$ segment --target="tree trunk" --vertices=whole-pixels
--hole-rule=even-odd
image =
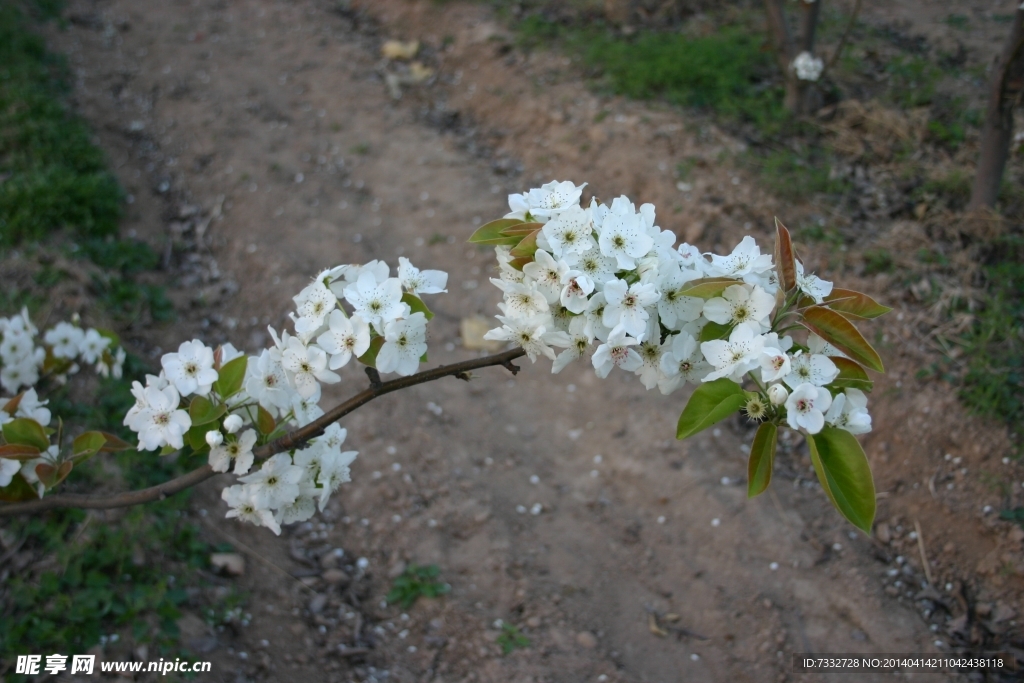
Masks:
[[[1013,109],[1019,103],[1024,86],[1024,6],[1016,12],[1009,38],[996,64],[990,88],[990,95],[981,137],[978,163],[968,210],[974,210],[994,207],[997,200],[1013,134]]]
[[[807,51],[813,55],[817,22],[823,0],[817,0],[813,2],[800,1],[801,11],[800,34],[794,42],[786,23],[782,0],[765,0],[767,20],[777,59],[785,80],[785,90],[784,105],[791,113],[799,115],[804,113],[808,107],[809,82],[798,79],[791,67],[793,61],[799,53]]]

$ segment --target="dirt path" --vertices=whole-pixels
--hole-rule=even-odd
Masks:
[[[774,491],[755,500],[745,499],[745,447],[752,435],[730,423],[683,444],[671,439],[683,398],[646,392],[636,379],[616,374],[602,383],[582,364],[552,378],[545,363],[527,364],[515,379],[493,368],[468,385],[451,380],[383,398],[346,420],[351,446],[361,451],[352,478],[322,522],[280,537],[226,522],[212,485],[198,498],[212,523],[257,551],[239,585],[251,594],[252,625],[238,634],[221,634],[213,680],[282,680],[673,681],[789,681],[793,652],[930,652],[937,641],[913,603],[883,591],[889,556],[877,541],[857,535],[830,509],[800,456],[783,452]],[[477,223],[504,213],[506,194],[554,177],[587,180],[603,198],[623,193],[659,204],[661,224],[708,249],[727,249],[748,229],[763,239],[773,204],[744,177],[712,161],[733,142],[703,121],[690,133],[678,113],[594,97],[566,76],[554,91],[529,76],[557,69],[556,57],[495,57],[496,24],[481,21],[482,9],[388,2],[373,7],[379,21],[394,20],[396,37],[422,37],[441,72],[437,93],[389,97],[378,56],[379,28],[341,3],[271,1],[135,3],[124,0],[74,0],[69,31],[52,34],[54,46],[69,53],[79,78],[76,94],[135,201],[125,227],[160,246],[182,228],[181,217],[166,214],[184,200],[215,214],[174,295],[185,310],[183,324],[159,333],[169,346],[196,334],[255,350],[267,344],[266,324],[282,325],[292,296],[323,266],[404,255],[420,266],[448,270],[450,294],[433,299],[431,363],[463,359],[458,322],[469,314],[493,315],[499,292],[486,282],[492,257],[463,243]],[[378,604],[404,562],[440,565],[453,593],[402,612]],[[343,567],[364,556],[370,562],[358,595],[317,577],[331,548],[344,548]],[[680,193],[670,169],[683,153],[710,160],[693,192]],[[496,620],[517,624],[533,645],[501,658]],[[376,647],[358,658],[338,653],[363,633]],[[351,367],[335,397],[361,389],[366,379]],[[475,127],[502,101],[510,113],[497,125]],[[303,587],[268,564],[310,577]],[[596,111],[608,107],[604,124],[591,125]],[[452,51],[439,53],[445,35],[454,38]],[[669,636],[652,632],[652,613]],[[518,511],[540,503],[540,515]]]

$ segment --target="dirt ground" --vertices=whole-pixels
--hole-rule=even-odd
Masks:
[[[889,371],[872,395],[875,430],[863,440],[880,491],[877,532],[870,539],[841,520],[819,490],[799,436],[783,444],[771,492],[751,501],[745,495],[746,450],[753,433],[733,420],[684,443],[672,438],[685,395],[662,396],[621,373],[601,382],[583,363],[551,377],[546,362],[526,363],[516,377],[497,367],[480,372],[470,385],[449,379],[382,398],[343,421],[359,454],[352,477],[322,517],[275,535],[224,520],[217,479],[202,487],[192,511],[213,539],[230,541],[247,556],[246,572],[230,582],[249,593],[250,626],[215,633],[192,613],[181,624],[192,651],[215,662],[210,681],[732,681],[833,680],[791,672],[792,653],[972,652],[1019,647],[1024,533],[997,518],[998,510],[1020,503],[1022,474],[1002,428],[968,417],[949,385],[915,377],[936,351],[918,325],[920,312],[881,276],[868,279],[828,271],[828,258],[807,246],[820,274],[866,290],[897,307],[873,329]],[[266,325],[283,326],[294,294],[323,266],[406,256],[419,266],[449,271],[449,294],[432,297],[431,363],[471,358],[459,336],[462,317],[494,315],[500,292],[487,282],[494,256],[464,243],[474,227],[506,212],[506,195],[556,178],[590,182],[587,190],[607,199],[622,193],[659,206],[659,224],[707,250],[727,251],[747,232],[766,245],[773,216],[814,215],[815,207],[785,207],[721,156],[743,146],[705,117],[590,93],[567,57],[518,50],[487,6],[402,0],[355,3],[302,0],[183,1],[71,0],[66,31],[50,30],[51,47],[68,55],[77,78],[73,103],[93,125],[132,201],[123,229],[161,249],[181,321],[171,328],[130,330],[130,344],[152,358],[194,336],[255,351],[269,344]],[[452,590],[445,598],[419,601],[408,613],[382,602],[394,577],[410,562],[439,565]],[[437,75],[418,86],[397,83],[405,69],[380,58],[380,44],[390,38],[421,40],[421,58]],[[531,644],[502,657],[498,619],[516,625]],[[680,191],[673,169],[684,155],[704,160],[689,191]],[[351,367],[329,397],[340,398],[365,387],[365,375]],[[896,21],[885,3],[874,3],[867,20]],[[917,234],[914,222],[886,226],[895,234]],[[946,675],[904,675],[913,680],[946,680]],[[863,682],[892,678],[857,674]]]

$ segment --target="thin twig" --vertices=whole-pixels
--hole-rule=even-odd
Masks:
[[[372,386],[335,407],[313,422],[292,431],[271,442],[252,450],[256,460],[263,460],[276,454],[302,447],[309,441],[322,435],[326,427],[379,396],[448,376],[457,376],[479,368],[502,365],[515,375],[519,369],[511,361],[526,354],[522,348],[516,348],[498,354],[438,367],[411,375],[384,382],[376,387]],[[213,477],[217,473],[207,464],[179,477],[152,487],[112,495],[60,494],[37,500],[0,505],[0,518],[14,515],[60,508],[80,508],[103,509],[132,506],[163,499]]]
[[[835,51],[824,67],[823,72],[829,71],[839,59],[855,24],[862,7],[862,0],[856,0],[854,9],[846,28],[840,39]]]
[[[919,522],[915,519],[915,528],[917,535],[918,545],[927,581],[929,585],[934,585],[933,579],[928,560],[922,531]]]

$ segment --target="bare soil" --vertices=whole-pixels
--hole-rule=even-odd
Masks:
[[[889,369],[872,395],[875,430],[863,440],[880,491],[877,533],[859,534],[833,511],[816,482],[800,437],[784,442],[771,492],[751,501],[745,495],[746,450],[753,432],[734,420],[683,443],[672,438],[685,395],[661,396],[620,373],[600,382],[583,363],[552,377],[545,363],[526,364],[515,378],[499,367],[480,372],[469,385],[451,379],[381,398],[346,419],[350,445],[362,454],[326,514],[279,536],[224,520],[218,479],[200,488],[193,511],[215,540],[229,540],[247,556],[247,570],[231,582],[249,594],[250,626],[211,633],[197,614],[181,621],[189,647],[215,664],[206,680],[399,681],[770,681],[832,679],[791,673],[793,652],[980,652],[1019,644],[1024,535],[996,514],[1021,502],[1020,466],[1003,462],[1010,445],[1003,428],[968,416],[948,384],[915,376],[935,355],[934,343],[918,324],[925,312],[887,280],[836,272],[821,247],[804,245],[819,273],[893,302],[897,310],[869,329]],[[266,325],[284,326],[293,295],[323,266],[406,256],[419,266],[449,271],[449,294],[432,298],[431,364],[467,359],[458,328],[463,317],[493,315],[500,293],[487,282],[494,257],[464,243],[475,226],[505,212],[506,195],[555,178],[589,182],[589,191],[608,199],[621,193],[659,206],[659,224],[707,250],[725,251],[748,232],[767,245],[773,216],[805,215],[814,208],[784,206],[723,157],[743,146],[706,116],[594,94],[562,54],[519,51],[486,6],[398,0],[347,4],[321,0],[139,3],[126,0],[71,0],[67,30],[50,32],[51,47],[68,54],[77,77],[74,104],[93,125],[132,201],[123,229],[161,249],[181,321],[170,327],[131,330],[131,342],[152,359],[194,335],[254,351],[269,344]],[[422,600],[406,613],[383,602],[393,578],[410,562],[439,565],[452,590],[444,599]],[[408,69],[380,58],[380,43],[389,38],[421,40],[421,58],[437,75],[394,96],[386,77]],[[906,22],[926,15],[929,32],[943,30],[933,15],[958,3],[903,3]],[[531,644],[502,657],[498,620],[516,625]],[[674,167],[685,156],[701,158],[691,192],[677,189]],[[340,398],[364,388],[366,378],[350,367],[329,397]],[[920,224],[906,221],[885,226],[889,239],[925,240]],[[887,3],[875,3],[876,21],[894,21]]]

